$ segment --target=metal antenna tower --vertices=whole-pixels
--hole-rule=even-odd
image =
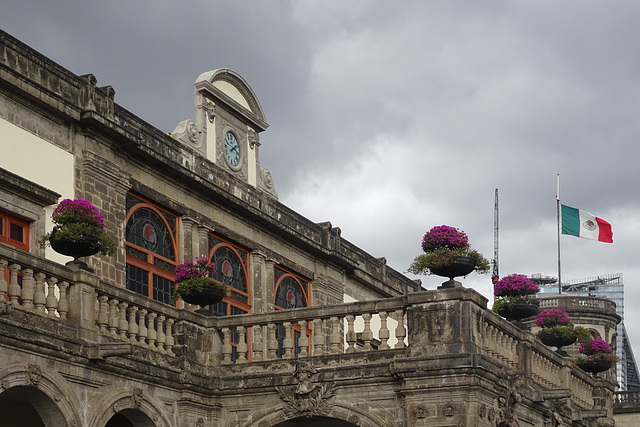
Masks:
[[[499,215],[498,194],[498,190],[496,187],[495,192],[495,196],[494,219],[494,255],[492,263],[493,264],[492,275],[492,284],[499,280],[498,259],[499,223]]]

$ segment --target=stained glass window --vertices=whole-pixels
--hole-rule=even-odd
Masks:
[[[275,300],[275,309],[279,310],[286,309],[294,309],[308,306],[308,295],[309,282],[303,278],[297,275],[280,268],[276,267],[274,271],[274,275],[276,283]],[[278,325],[276,332],[276,337],[278,344],[277,356],[281,358],[284,354],[283,342],[286,334],[286,330],[283,325]],[[293,324],[292,331],[294,342],[294,350],[293,348],[294,357],[297,357],[300,351],[299,344],[299,339],[302,332],[299,324]],[[311,333],[306,331],[308,337]]]
[[[127,195],[128,212],[126,229],[127,277],[127,288],[156,300],[169,304],[171,300],[172,291],[175,286],[174,282],[177,253],[177,246],[176,215],[133,195]]]

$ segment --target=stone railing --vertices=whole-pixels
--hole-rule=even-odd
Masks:
[[[223,317],[207,317],[158,302],[99,280],[96,276],[83,271],[73,271],[58,264],[0,244],[0,266],[6,273],[0,276],[0,302],[5,308],[43,317],[64,324],[86,343],[96,343],[95,356],[127,354],[126,348],[138,348],[172,357],[180,357],[202,366],[237,365],[279,359],[304,358],[339,355],[355,355],[354,363],[367,353],[376,352],[375,360],[386,363],[403,360],[410,365],[415,358],[433,361],[456,358],[465,366],[471,363],[523,374],[546,389],[570,389],[577,402],[585,409],[594,409],[594,379],[577,368],[570,359],[561,357],[536,340],[531,332],[519,328],[487,309],[486,299],[472,289],[461,288],[420,292],[379,300]]]
[[[406,299],[401,297],[382,300],[358,302],[325,307],[314,307],[219,318],[215,319],[216,326],[222,331],[222,363],[232,363],[233,344],[238,356],[234,358],[236,363],[245,363],[252,361],[272,360],[278,358],[278,352],[282,353],[282,358],[305,357],[392,349],[404,349],[407,333],[405,318]],[[284,337],[279,344],[276,335],[276,328],[284,329]],[[231,343],[232,332],[238,335],[237,343]],[[294,330],[298,332],[298,342],[294,342]],[[294,353],[295,346],[300,350]]]
[[[616,306],[614,302],[609,299],[601,297],[584,297],[565,295],[545,297],[545,294],[540,294],[540,309],[558,309],[569,312],[575,312],[596,311],[615,315],[616,311]]]
[[[78,337],[92,341],[103,342],[117,340],[141,346],[151,350],[172,355],[175,342],[173,328],[181,311],[175,308],[100,281],[95,276],[82,271],[73,271],[56,263],[36,257],[23,251],[16,250],[4,244],[0,244],[0,282],[0,303],[5,305],[5,311],[17,309],[48,317],[56,321],[78,325]]]

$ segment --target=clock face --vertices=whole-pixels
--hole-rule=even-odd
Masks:
[[[234,134],[228,131],[225,137],[225,151],[226,159],[229,164],[233,168],[239,167],[240,162],[240,147],[238,142]]]

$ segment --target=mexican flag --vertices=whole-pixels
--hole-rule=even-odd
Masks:
[[[609,243],[613,243],[613,235],[611,225],[606,221],[600,218],[594,216],[590,213],[585,211],[563,205],[561,204],[562,234],[572,235],[578,237]]]

